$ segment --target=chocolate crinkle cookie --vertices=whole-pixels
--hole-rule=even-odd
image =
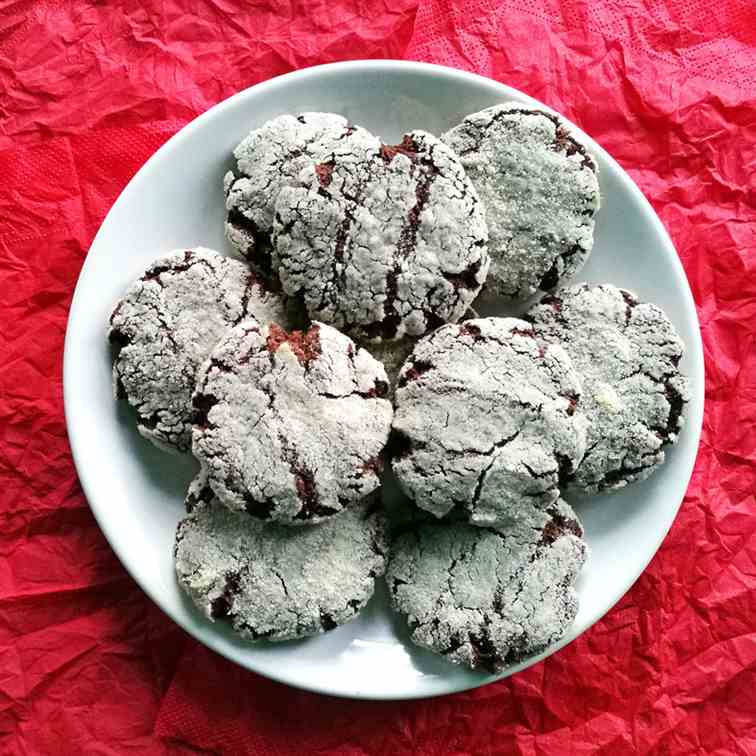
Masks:
[[[486,208],[491,265],[486,287],[487,292],[510,299],[525,299],[540,291],[549,291],[577,272],[587,260],[593,245],[594,216],[599,208],[600,198],[596,162],[586,149],[570,132],[557,116],[515,102],[491,107],[468,116],[441,138],[457,153]]]
[[[588,554],[581,526],[575,514],[563,500],[556,500],[544,509],[529,508],[517,522],[501,529],[475,527],[459,521],[419,522],[404,529],[393,539],[386,578],[393,607],[406,618],[414,642],[456,663],[496,672],[542,650],[562,637],[578,613],[578,599],[574,584]]]
[[[265,271],[269,271],[271,246],[270,234],[273,226],[276,199],[281,189],[295,183],[302,168],[343,154],[356,155],[375,152],[380,147],[380,140],[364,129],[351,124],[341,115],[314,112],[297,115],[281,115],[267,122],[261,127],[252,131],[234,150],[236,168],[224,177],[224,186],[226,201],[226,237],[237,251],[251,262]]]
[[[335,328],[315,322],[306,332],[288,332],[273,323],[266,327],[248,319],[231,330],[216,347],[199,373],[194,398],[193,452],[206,469],[209,485],[226,507],[262,518],[291,524],[312,523],[330,516],[359,501],[378,487],[384,447],[388,438],[393,411],[388,398],[388,381],[382,365]]]
[[[194,500],[191,513],[178,523],[174,548],[175,567],[179,584],[208,619],[228,622],[242,637],[251,640],[265,638],[276,641],[299,638],[330,630],[354,618],[372,596],[376,579],[384,573],[387,549],[384,518],[372,496],[331,521],[307,528],[294,528],[274,523],[265,523],[223,506],[202,481],[194,484]]]
[[[288,308],[280,296],[266,289],[262,281],[243,264],[226,258],[208,249],[199,248],[174,252],[152,264],[141,277],[134,282],[112,312],[108,335],[115,352],[113,371],[114,389],[117,398],[125,398],[136,409],[138,431],[158,446],[170,450],[185,452],[191,448],[192,395],[198,368],[224,333],[244,318],[252,316],[262,323],[272,320],[288,324]]]
[[[367,158],[362,151],[338,154],[301,171],[299,187],[287,187],[280,192],[276,206],[273,265],[287,294],[301,296],[311,317],[350,332],[358,340],[382,341],[417,336],[448,321],[458,321],[478,293],[488,273],[487,234],[483,208],[457,157],[442,142],[426,132],[412,131],[396,146],[383,145]]]
[[[565,479],[571,489],[591,493],[620,488],[631,482],[647,478],[665,459],[664,447],[676,443],[684,421],[684,410],[690,394],[688,380],[678,368],[685,347],[674,327],[661,309],[655,305],[641,302],[630,292],[608,284],[596,285],[582,284],[545,297],[527,315],[540,339],[563,345],[583,379],[582,407],[589,421],[586,455],[577,471],[566,474]]]
[[[574,473],[585,451],[586,422],[581,410],[581,384],[568,356],[559,345],[551,345],[535,335],[531,324],[512,318],[484,318],[444,326],[420,341],[400,372],[396,390],[392,467],[404,491],[421,507],[441,517],[458,505],[476,526],[512,522],[531,507],[547,507],[557,499],[562,481]]]

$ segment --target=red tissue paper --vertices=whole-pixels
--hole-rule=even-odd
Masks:
[[[0,570],[0,752],[4,754],[375,754],[756,754],[756,44],[756,6],[749,0],[383,0],[258,0],[129,0],[111,4],[68,0],[1,0],[0,5]],[[707,376],[705,421],[698,460],[681,512],[656,558],[628,594],[606,617],[564,650],[519,675],[475,691],[427,701],[374,703],[345,701],[292,690],[245,671],[200,647],[154,607],[122,569],[95,524],[76,478],[66,437],[62,399],[62,352],[68,307],[85,252],[110,205],[142,163],[176,130],[216,102],[247,86],[293,69],[336,60],[374,57],[406,58],[441,63],[488,75],[542,100],[580,125],[618,159],[650,199],[675,242],[694,292],[704,340]]]

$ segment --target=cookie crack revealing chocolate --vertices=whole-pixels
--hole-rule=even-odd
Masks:
[[[215,426],[209,421],[209,414],[212,408],[218,404],[219,399],[211,394],[199,393],[195,393],[192,400],[193,407],[194,411],[192,419],[192,424],[204,430]]]
[[[317,634],[348,622],[359,613],[373,594],[375,581],[384,574],[388,548],[384,515],[367,500],[334,519],[312,528],[295,528],[264,522],[230,511],[215,498],[206,495],[207,484],[202,475],[189,488],[198,504],[178,525],[174,545],[174,563],[179,584],[197,607],[209,620],[225,622],[243,638],[254,641],[264,638],[274,641],[293,639]]]
[[[546,510],[524,507],[516,520],[499,529],[475,527],[459,521],[446,519],[434,523],[416,522],[411,530],[393,536],[386,579],[393,608],[406,618],[413,642],[443,656],[452,662],[496,673],[562,638],[576,616],[578,604],[575,582],[588,554],[581,525],[571,508],[560,499]],[[481,585],[480,574],[488,576]]]
[[[191,486],[185,498],[185,510],[190,514],[196,509],[210,503],[213,498],[212,490],[206,485],[196,488]],[[180,528],[177,532],[177,541],[179,537]]]
[[[255,498],[248,492],[243,493],[244,511],[254,517],[261,519],[271,519],[276,508],[276,502],[269,498],[265,499]]]
[[[316,485],[315,472],[300,460],[295,448],[291,446],[283,435],[279,435],[284,460],[288,462],[290,469],[295,481],[296,490],[301,502],[301,508],[295,516],[296,520],[308,520],[327,517],[339,511],[337,508],[326,506],[320,503]]]
[[[431,187],[439,172],[433,160],[433,148],[430,149],[428,155],[424,157],[419,154],[420,149],[410,135],[406,135],[400,144],[392,146],[382,145],[381,156],[385,163],[390,163],[397,154],[401,154],[409,158],[416,172],[420,174],[420,178],[416,180],[415,193],[415,203],[410,209],[401,231],[395,248],[393,266],[386,274],[386,298],[384,302],[384,317],[381,337],[386,340],[391,340],[395,337],[402,318],[396,311],[396,304],[398,293],[398,280],[402,270],[402,262],[416,251],[420,217],[428,202]]]
[[[389,386],[387,381],[377,380],[374,386],[370,388],[366,391],[354,390],[344,394],[337,394],[325,392],[320,392],[319,396],[329,399],[342,399],[351,396],[358,396],[364,398],[382,398],[387,396],[389,392]]]
[[[475,289],[479,283],[479,277],[481,265],[480,261],[475,261],[460,273],[455,273],[443,272],[442,275],[452,286],[457,292],[460,289]]]
[[[247,267],[241,263],[225,258],[210,250],[198,248],[191,250],[179,250],[153,263],[129,288],[111,314],[108,338],[113,347],[113,383],[116,398],[127,400],[137,412],[137,427],[140,433],[158,446],[167,450],[184,452],[190,449],[193,410],[191,398],[198,368],[223,333],[244,316],[252,316],[264,323],[273,318],[288,324],[288,310],[283,300],[250,275]]]
[[[307,370],[313,361],[319,358],[321,354],[320,333],[320,328],[318,324],[314,324],[306,331],[296,331],[288,332],[281,328],[275,323],[270,323],[266,344],[267,350],[273,355],[282,344],[286,343],[302,366]]]
[[[257,269],[264,275],[274,280],[272,259],[273,245],[270,236],[270,232],[262,231],[254,221],[242,212],[233,206],[226,215],[226,237],[239,250],[243,249],[254,250],[254,258]],[[248,259],[250,252],[242,255]]]
[[[481,287],[487,273],[486,228],[478,198],[453,153],[431,135],[418,131],[407,134],[399,145],[384,145],[372,153],[340,154],[299,174],[303,186],[286,188],[279,195],[276,205],[274,266],[288,295],[301,297],[311,317],[351,332],[358,341],[390,341],[423,334],[429,329],[460,318]]]
[[[419,360],[417,361],[408,361],[402,369],[398,380],[397,387],[400,388],[405,386],[409,383],[418,379],[427,372],[433,368],[433,364],[427,361]]]
[[[170,259],[153,264],[140,279],[144,282],[153,281],[163,288],[165,284],[161,279],[161,275],[168,274],[176,275],[187,271],[195,265],[205,265],[211,272],[215,272],[213,265],[205,258],[196,254],[195,250],[183,250],[183,263]]]
[[[539,288],[545,292],[556,287],[559,282],[561,272],[567,268],[572,257],[581,253],[582,249],[579,244],[573,244],[565,251],[558,253],[557,257],[549,270],[544,275],[539,284]]]
[[[344,209],[344,216],[336,232],[333,258],[332,263],[332,281],[330,286],[324,287],[319,309],[326,308],[329,298],[338,298],[346,286],[346,266],[344,265],[345,253],[349,244],[349,233],[352,226],[355,222],[355,215],[352,207],[346,205]],[[358,206],[363,197],[364,187],[363,182],[359,182],[352,195],[347,198],[353,206]],[[330,164],[329,173],[329,184],[336,164],[335,160]]]
[[[223,588],[220,595],[213,599],[210,606],[210,615],[212,619],[224,618],[229,616],[232,612],[234,596],[239,592],[239,583],[241,575],[237,572],[230,572],[225,575]]]
[[[623,487],[630,480],[641,480],[646,478],[659,463],[658,455],[654,454],[650,454],[646,456],[647,463],[635,466],[627,466],[623,464],[618,468],[611,470],[600,478],[594,480],[593,483],[601,490]]]
[[[565,508],[560,509],[556,508],[549,508],[547,513],[551,519],[546,524],[543,529],[540,541],[538,543],[539,546],[550,546],[559,538],[569,533],[581,539],[583,535],[583,529],[577,517],[568,515],[569,511]]]
[[[487,475],[497,460],[496,450],[502,448],[519,436],[520,429],[510,436],[503,440],[494,444],[492,448],[487,452],[483,452],[484,456],[490,457],[490,461],[487,466],[482,469],[476,482],[471,501],[468,509],[473,510],[478,503],[482,492],[484,482]],[[523,462],[523,465],[533,477],[538,477],[528,465]],[[544,475],[549,476],[548,472]]]

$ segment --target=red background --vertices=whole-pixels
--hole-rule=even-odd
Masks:
[[[629,2],[438,0],[286,0],[126,0],[120,3],[0,0],[0,752],[11,754],[111,753],[400,754],[580,753],[756,754],[756,344],[756,7],[748,0],[633,0]],[[60,371],[68,305],[85,252],[110,205],[143,161],[189,119],[241,88],[296,68],[339,59],[368,57],[421,59],[478,71],[534,95],[578,123],[620,161],[654,204],[678,248],[698,304],[707,361],[706,416],[697,466],[679,517],[649,568],[614,611],[566,649],[514,678],[468,694],[411,703],[355,703],[296,692],[241,670],[194,643],[155,608],[122,569],[98,530],[77,482],[65,434]]]

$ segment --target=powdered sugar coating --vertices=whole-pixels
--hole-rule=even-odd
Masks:
[[[461,522],[445,521],[412,525],[392,541],[391,556],[386,575],[393,607],[406,617],[414,642],[457,663],[494,672],[544,648],[561,638],[578,613],[578,597],[573,585],[587,557],[587,548],[582,538],[582,528],[575,514],[563,500],[557,500],[545,510],[532,508],[517,522],[499,530],[475,527]]]
[[[528,108],[519,103],[506,103],[470,115],[441,138],[456,152],[487,210],[491,264],[485,290],[508,299],[526,299],[540,290],[551,290],[578,271],[586,262],[593,245],[594,216],[600,204],[596,162],[555,115]]]
[[[300,176],[302,186],[285,188],[279,194],[276,206],[274,265],[286,293],[302,296],[311,317],[351,332],[357,339],[390,340],[419,335],[446,322],[459,320],[481,288],[488,270],[487,237],[484,213],[474,189],[455,155],[440,141],[426,132],[412,131],[396,146],[383,146],[366,159],[363,153],[343,154],[303,170]]]
[[[373,594],[376,578],[384,574],[387,548],[383,515],[368,502],[358,505],[328,522],[306,528],[293,528],[273,523],[265,523],[238,512],[232,512],[211,496],[205,502],[200,492],[200,503],[178,524],[174,549],[175,568],[180,585],[207,618],[227,622],[243,637],[250,640],[265,638],[276,641],[305,637],[329,630],[350,620],[358,614]]]
[[[287,333],[274,325],[260,327],[255,321],[244,321],[229,332],[213,351],[200,372],[194,397],[195,417],[193,453],[206,468],[210,487],[227,507],[261,518],[294,524],[318,522],[359,501],[378,487],[383,449],[388,438],[393,411],[387,398],[388,384],[383,366],[346,336],[324,324],[314,323],[307,332]]]
[[[197,369],[226,330],[244,318],[252,316],[263,322],[271,320],[288,325],[287,309],[281,297],[265,289],[260,280],[242,263],[225,258],[209,249],[178,250],[154,262],[130,288],[112,312],[108,337],[117,350],[113,368],[115,398],[126,398],[137,410],[139,432],[158,446],[169,450],[188,451],[191,446],[191,400]]]
[[[521,511],[534,507],[547,507],[557,499],[561,479],[575,470],[585,452],[586,422],[580,410],[581,383],[565,351],[536,338],[529,323],[513,318],[481,318],[443,327],[419,342],[401,371],[395,396],[396,407],[393,425],[397,450],[391,465],[403,489],[421,507],[441,518],[457,505],[466,511],[472,523],[483,526],[516,521]]]
[[[653,304],[639,302],[631,292],[609,285],[581,284],[544,298],[527,315],[540,338],[564,345],[583,381],[583,408],[589,421],[587,451],[576,473],[568,477],[569,488],[591,493],[620,488],[631,482],[647,478],[665,459],[664,447],[675,443],[684,421],[684,408],[690,396],[689,382],[677,368],[685,347],[674,327],[661,309]]]
[[[379,140],[364,129],[350,124],[344,116],[316,112],[297,115],[281,115],[267,122],[261,127],[252,131],[235,149],[236,171],[227,173],[224,182],[227,214],[225,228],[227,238],[239,253],[265,270],[269,266],[270,234],[272,230],[277,196],[283,187],[294,185],[302,169],[309,165],[344,153],[357,154],[363,151],[374,152],[381,146]]]

